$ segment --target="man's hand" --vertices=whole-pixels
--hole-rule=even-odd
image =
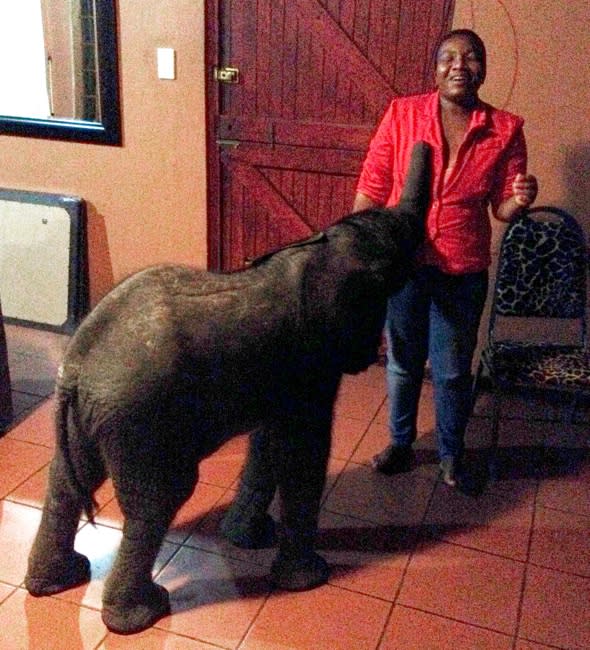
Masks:
[[[512,187],[515,201],[519,207],[529,207],[536,199],[538,191],[538,186],[536,177],[534,175],[528,174],[527,175],[518,173],[514,181]]]

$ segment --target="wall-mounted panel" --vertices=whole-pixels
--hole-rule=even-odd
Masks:
[[[0,189],[0,298],[4,321],[55,331],[72,333],[88,309],[88,292],[86,252],[85,206],[83,200],[77,197],[15,190]]]

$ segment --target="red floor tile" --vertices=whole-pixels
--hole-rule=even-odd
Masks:
[[[4,631],[0,636],[0,650],[18,650],[22,649],[39,650],[63,650],[67,649],[86,650],[94,650],[106,634],[107,630],[102,622],[99,612],[93,609],[81,608],[73,604],[53,598],[34,598],[19,588],[0,608],[0,629]]]
[[[580,575],[590,578],[590,517],[544,508],[538,508],[536,513],[530,551],[530,562],[548,568]]]
[[[328,562],[331,568],[330,584],[361,593],[393,602],[398,590],[411,553],[414,550],[418,533],[414,527],[396,526],[380,526],[357,519],[323,511],[320,520],[320,528],[317,544],[317,550]]]
[[[13,586],[0,583],[0,604],[6,600],[15,590],[15,587]]]
[[[202,461],[199,466],[199,481],[201,482],[226,488],[231,486],[235,483],[239,476],[243,466],[249,439],[247,435],[241,435],[228,441],[225,445],[210,456]]]
[[[385,386],[382,391],[378,391],[372,386],[357,382],[352,379],[348,378],[342,383],[335,406],[335,411],[336,417],[342,416],[363,421],[368,425],[375,415],[384,401],[385,397]]]
[[[433,487],[433,483],[422,478],[413,472],[390,477],[375,472],[367,467],[350,463],[346,468],[325,503],[326,510],[358,518],[366,521],[384,525],[417,526],[423,518]]]
[[[43,505],[47,488],[49,469],[49,463],[33,474],[25,481],[18,486],[6,496],[7,500],[21,503],[35,507],[41,508]]]
[[[182,507],[175,517],[167,534],[166,539],[171,542],[179,543],[183,542],[197,525],[217,504],[226,492],[227,489],[204,483],[198,483],[192,496]]]
[[[27,506],[6,501],[1,501],[0,506],[0,581],[16,586],[22,583],[26,574],[28,555],[37,531],[41,517],[41,511]]]
[[[590,462],[586,462],[579,467],[576,472],[570,475],[566,474],[555,478],[548,478],[541,480],[538,497],[538,503],[542,506],[579,514],[590,516]]]
[[[53,451],[43,446],[35,445],[5,437],[0,440],[0,497],[4,497],[50,461],[53,455]]]
[[[554,650],[548,646],[528,641],[524,640],[517,640],[517,642],[514,650]]]
[[[520,625],[518,637],[556,647],[580,650],[590,648],[590,618],[589,614],[590,592],[590,578],[571,575],[547,569],[530,566],[527,573]]]
[[[215,646],[171,633],[155,628],[150,629],[137,635],[125,636],[113,634],[109,634],[106,638],[105,642],[99,646],[97,650],[219,650],[219,646]]]
[[[512,650],[512,637],[425,612],[401,606],[396,606],[388,623],[384,638],[378,650],[508,650]]]
[[[382,601],[327,585],[314,590],[298,593],[274,593],[267,601],[255,620],[244,641],[240,646],[240,650],[332,650],[371,650],[375,648],[389,612],[390,605]]]
[[[372,365],[364,371],[355,375],[344,375],[342,381],[342,385],[350,384],[354,386],[362,384],[374,388],[376,392],[380,392],[384,393],[385,383],[385,377],[386,373],[384,365],[377,363]]]
[[[404,605],[510,635],[515,633],[520,594],[524,572],[524,564],[454,545],[439,542],[430,545],[425,543],[412,558],[403,582],[398,602]]]
[[[362,420],[352,418],[341,415],[336,415],[333,422],[332,429],[332,442],[330,454],[333,458],[348,460],[363,436],[367,428],[366,423]]]
[[[218,644],[225,648],[236,648],[256,616],[268,594],[270,587],[265,570],[260,567],[199,550],[183,548],[172,560],[158,577],[158,582],[169,590],[173,615],[164,619],[157,624],[158,628],[207,642]]]
[[[54,406],[54,400],[51,398],[46,400],[38,407],[26,418],[8,432],[6,437],[44,446],[54,449],[55,445]]]
[[[478,497],[462,495],[458,490],[449,490],[445,484],[438,484],[424,522],[428,526],[432,528],[432,533],[435,537],[464,546],[523,561],[527,558],[530,530],[533,518],[533,506],[526,498],[524,502],[520,502],[517,495],[510,496],[493,493],[486,493]]]

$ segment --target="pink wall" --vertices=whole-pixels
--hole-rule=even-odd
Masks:
[[[0,187],[80,195],[88,202],[91,295],[93,303],[117,281],[131,272],[147,265],[167,261],[185,262],[205,267],[206,261],[206,212],[204,72],[204,8],[202,0],[119,0],[120,64],[124,147],[114,147],[33,139],[0,135]],[[156,47],[173,47],[177,54],[177,80],[158,80],[156,70]]]
[[[587,62],[590,51],[590,4],[585,0],[574,0],[564,3],[547,0],[456,0],[453,27],[472,27],[482,36],[488,51],[488,76],[481,93],[483,99],[524,117],[529,153],[529,171],[538,177],[540,188],[537,205],[552,204],[569,210],[581,220],[590,235],[590,133],[590,67]]]

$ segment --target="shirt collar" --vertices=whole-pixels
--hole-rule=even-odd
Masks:
[[[480,99],[478,104],[474,109],[467,129],[467,133],[471,133],[474,131],[480,131],[491,127],[492,123],[490,113],[490,105]],[[440,114],[440,92],[436,90],[430,94],[424,108],[424,113],[430,117],[434,118],[440,124],[439,116]]]
[[[485,128],[490,125],[489,112],[489,105],[481,100],[479,100],[478,104],[472,113],[468,129],[468,132]],[[440,94],[438,90],[436,90],[430,94],[425,105],[425,114],[431,117],[437,118],[439,114]]]

